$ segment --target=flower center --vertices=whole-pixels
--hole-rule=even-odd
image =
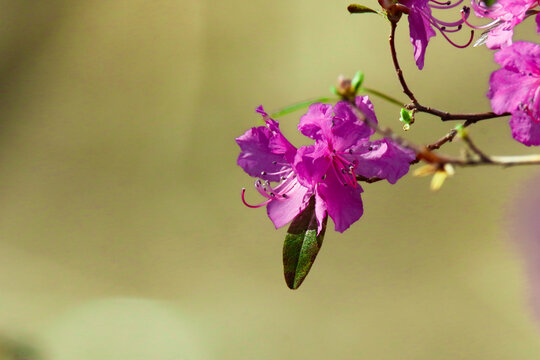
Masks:
[[[357,183],[356,176],[354,171],[357,165],[356,159],[351,162],[346,159],[343,155],[349,154],[350,155],[354,152],[350,149],[345,152],[339,153],[334,150],[331,156],[331,166],[336,176],[340,182],[344,186],[351,186],[356,187]]]

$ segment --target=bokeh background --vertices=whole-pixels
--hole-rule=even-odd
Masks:
[[[539,170],[535,167],[459,169],[437,194],[429,192],[429,179],[407,176],[394,186],[382,182],[364,186],[365,216],[344,234],[328,231],[322,251],[305,283],[295,292],[286,287],[282,276],[281,253],[285,229],[275,230],[262,209],[248,209],[240,203],[240,189],[253,181],[235,165],[238,149],[233,139],[260,121],[253,111],[260,103],[271,111],[300,100],[327,95],[341,73],[351,77],[358,69],[366,73],[366,85],[403,99],[387,49],[388,25],[376,15],[348,15],[345,1],[90,0],[1,0],[0,13],[0,359],[102,360],[175,359],[231,360],[276,359],[475,359],[538,359],[540,355],[540,327],[531,314],[529,286],[520,252],[514,243],[521,235],[510,219],[520,217],[513,197],[526,186],[537,192],[530,180]],[[399,25],[398,51],[407,79],[422,103],[456,112],[490,110],[485,94],[490,71],[495,69],[491,52],[483,47],[457,50],[439,35],[429,44],[425,69],[420,73],[414,66],[406,23]],[[470,128],[478,145],[493,154],[521,154],[533,151],[512,140],[506,119],[493,119]],[[455,125],[422,114],[406,136],[425,144],[441,136]],[[401,132],[397,107],[374,99],[380,122]],[[297,146],[305,142],[294,132],[300,112],[280,119],[285,133]],[[517,34],[518,38],[536,38],[531,18]],[[444,151],[457,155],[464,145],[457,141]],[[247,197],[256,203],[256,192],[248,190]],[[364,4],[377,7],[377,1],[365,0]],[[454,37],[464,43],[466,33]]]

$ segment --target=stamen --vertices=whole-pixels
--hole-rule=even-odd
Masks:
[[[453,4],[451,4],[451,1],[449,1],[445,3],[441,3],[437,1],[433,0],[430,0],[430,2],[437,4],[439,5],[433,5],[431,4],[427,5],[431,8],[438,9],[448,9],[453,8],[459,5],[464,1],[462,0],[460,0]]]
[[[245,197],[245,193],[246,189],[242,187],[241,198],[244,205],[250,208],[258,208],[266,205],[273,199],[268,199],[262,203],[257,205],[251,205],[246,202]]]
[[[357,183],[356,178],[353,172],[351,172],[346,164],[350,163],[349,162],[341,157],[339,156],[335,156],[334,159],[333,163],[333,167],[336,171],[338,167],[341,167],[341,176],[335,174],[339,177],[337,178],[342,180],[342,183],[356,187]]]
[[[439,5],[442,5],[447,6],[451,4],[451,1],[444,2],[444,3],[433,0],[430,0],[430,1]]]
[[[421,16],[422,16],[431,23],[431,25],[438,29],[441,34],[450,44],[458,48],[464,48],[470,45],[473,39],[474,35],[474,31],[471,31],[471,36],[468,42],[464,45],[459,45],[453,42],[445,33],[448,32],[455,32],[455,30],[449,30],[445,28],[447,27],[441,27],[439,24],[443,25],[448,24],[453,24],[453,26],[457,26],[459,27],[458,23],[463,23],[463,20],[453,23],[448,23],[440,21],[427,14],[424,12],[420,12]]]
[[[271,172],[261,171],[261,176],[266,176],[266,175],[270,176],[279,175],[285,174],[290,172],[290,169],[283,169],[283,170],[275,172]]]

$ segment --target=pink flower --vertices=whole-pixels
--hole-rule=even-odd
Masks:
[[[318,233],[322,230],[324,220],[328,215],[333,219],[336,231],[343,232],[362,216],[363,210],[361,195],[363,190],[356,180],[357,175],[387,179],[390,183],[394,183],[409,171],[409,162],[415,159],[415,153],[402,148],[387,139],[368,141],[374,131],[356,116],[350,104],[340,100],[335,106],[319,103],[311,105],[307,113],[300,120],[299,129],[303,134],[315,140],[314,144],[297,149],[286,140],[279,130],[277,122],[269,118],[262,108],[257,109],[265,118],[266,126],[253,128],[235,140],[242,149],[237,162],[250,176],[258,177],[255,183],[256,190],[267,199],[262,203],[256,206],[247,204],[242,193],[242,199],[248,207],[258,207],[267,205],[267,211],[276,228],[284,226],[305,209],[311,197],[315,196],[315,212],[318,224]],[[356,105],[364,115],[373,122],[377,122],[372,104],[367,97],[357,97]],[[272,186],[273,181],[279,185]]]
[[[432,9],[451,9],[461,4],[463,0],[459,0],[454,3],[449,2],[444,2],[433,0],[400,0],[398,3],[408,8],[408,17],[411,42],[414,48],[414,57],[417,65],[420,70],[423,68],[426,49],[430,38],[436,35],[436,29],[453,45],[460,48],[468,46],[472,40],[472,34],[468,43],[464,45],[458,45],[449,39],[446,33],[451,33],[459,31],[466,18],[451,22],[446,22],[438,19],[432,15]],[[469,16],[467,11],[466,16]]]
[[[299,183],[292,166],[297,150],[281,133],[278,122],[272,119],[266,114],[261,106],[257,110],[264,118],[267,126],[254,127],[235,140],[242,150],[236,163],[251,176],[256,177],[255,187],[266,200],[262,203],[257,205],[249,205],[244,198],[244,189],[242,193],[242,200],[247,207],[261,207],[267,205],[267,214],[277,228],[282,227],[294,219],[307,205],[311,194],[308,189]],[[277,183],[276,187],[271,185],[271,183]]]
[[[369,137],[375,132],[355,115],[350,105],[345,102],[339,102],[334,106],[323,104],[312,104],[307,114],[300,119],[299,129],[303,134],[315,140],[315,144],[300,148],[297,153],[294,166],[301,184],[312,189],[316,197],[315,208],[320,232],[322,221],[327,213],[334,222],[336,231],[343,232],[362,216],[363,210],[361,195],[363,190],[356,180],[356,175],[384,178],[393,183],[408,172],[409,164],[415,157],[413,152],[403,149],[386,139],[370,142]],[[373,122],[377,122],[373,107],[367,96],[356,98],[356,105],[364,115]]]
[[[493,72],[490,78],[490,88],[487,94],[494,112],[500,114],[507,112],[511,113],[510,125],[513,137],[518,141],[528,146],[535,145],[540,145],[540,45],[526,42],[517,42],[495,53],[495,61],[500,64],[502,68]]]
[[[471,0],[472,6],[476,16],[483,18],[485,17],[494,19],[494,21],[482,27],[478,27],[468,24],[470,26],[477,29],[489,29],[486,41],[486,46],[491,49],[497,49],[506,47],[512,44],[513,28],[524,20],[530,10],[539,4],[539,0],[499,0],[489,8],[481,0]],[[540,20],[538,14],[536,18],[537,24]]]

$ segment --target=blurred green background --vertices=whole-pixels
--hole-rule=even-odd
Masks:
[[[296,291],[288,290],[282,276],[281,253],[285,229],[275,230],[262,209],[250,210],[240,203],[240,188],[248,187],[247,199],[257,200],[250,177],[234,164],[239,151],[233,139],[260,122],[253,109],[262,103],[269,112],[299,100],[326,95],[340,73],[351,77],[359,68],[366,73],[365,85],[403,99],[387,49],[388,25],[377,15],[348,15],[345,1],[311,0],[242,1],[100,0],[1,0],[0,9],[0,339],[0,359],[109,360],[168,359],[375,359],[379,360],[532,359],[540,358],[540,331],[527,305],[527,285],[521,260],[512,243],[516,234],[507,230],[506,211],[521,183],[539,171],[534,167],[459,169],[437,194],[429,192],[429,178],[404,177],[395,187],[383,182],[364,186],[364,217],[344,234],[328,231],[322,251],[305,283]],[[430,42],[423,72],[415,68],[405,22],[398,27],[398,52],[409,83],[422,103],[456,112],[490,110],[485,94],[490,71],[496,68],[486,47],[455,50],[439,35]],[[512,140],[506,119],[496,119],[475,125],[470,133],[480,147],[495,155],[533,152]],[[427,144],[455,126],[422,114],[406,136]],[[401,132],[397,107],[374,99],[380,122]],[[300,112],[281,119],[283,131],[298,145],[305,141],[294,132]],[[528,19],[517,38],[535,38],[533,21]],[[458,141],[444,150],[457,155],[463,146]],[[377,1],[365,0],[364,4],[377,8]],[[465,41],[466,33],[456,35],[457,41]]]

